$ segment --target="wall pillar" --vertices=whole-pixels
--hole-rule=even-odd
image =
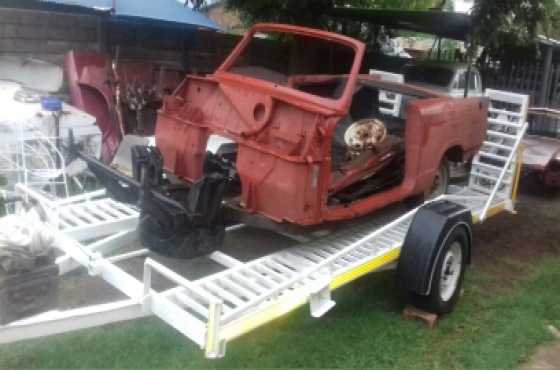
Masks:
[[[552,45],[548,45],[545,60],[545,62],[543,66],[542,87],[540,96],[538,104],[541,106],[545,106],[549,103],[550,95],[551,80],[552,76],[551,77],[552,60],[554,49]]]

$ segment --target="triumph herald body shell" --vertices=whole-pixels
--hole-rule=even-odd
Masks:
[[[409,85],[380,82],[373,76],[359,75],[366,46],[359,41],[341,35],[300,27],[275,24],[261,24],[252,28],[215,74],[205,77],[188,76],[173,95],[167,97],[159,114],[156,130],[156,145],[164,157],[164,169],[191,184],[203,177],[207,143],[211,135],[219,135],[237,143],[236,169],[241,183],[241,192],[236,202],[238,207],[246,212],[259,214],[278,222],[286,221],[302,225],[312,225],[325,222],[352,218],[366,214],[411,196],[426,192],[432,185],[436,174],[443,160],[463,161],[471,158],[481,146],[486,131],[487,102],[480,98],[452,99],[431,91]],[[343,204],[332,204],[328,202],[334,179],[331,145],[337,124],[349,114],[355,92],[359,84],[370,84],[375,87],[407,94],[416,97],[405,104],[406,126],[404,137],[405,162],[403,180],[389,189]],[[345,76],[294,76],[284,85],[235,73],[231,68],[254,36],[265,31],[299,35],[346,46],[354,51],[354,58],[350,73]],[[295,83],[319,84],[337,78],[344,78],[346,82],[344,90],[338,99],[325,98],[297,89]],[[367,168],[358,169],[367,179]],[[355,176],[355,172],[344,175]],[[367,160],[362,166],[369,166]]]

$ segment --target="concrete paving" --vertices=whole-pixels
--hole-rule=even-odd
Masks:
[[[250,261],[278,251],[289,248],[300,243],[294,239],[279,234],[272,231],[251,227],[245,227],[227,233],[223,252],[241,261]],[[59,286],[59,308],[66,309],[111,302],[117,300],[126,298],[123,294],[98,278],[89,276],[83,268],[64,276]],[[387,208],[382,212],[373,217],[368,216],[348,221],[302,230],[297,236],[311,240],[319,238],[342,229],[349,228],[365,222],[381,225],[395,218],[407,209],[402,203]],[[195,280],[224,269],[224,267],[209,259],[204,257],[191,260],[182,260],[163,257],[154,253],[151,253],[147,256],[164,265],[189,280]],[[117,264],[123,269],[140,280],[142,280],[144,257],[138,257]],[[154,273],[152,286],[158,291],[173,287],[172,283]],[[137,241],[114,252],[114,255],[145,248]]]
[[[124,295],[99,278],[89,276],[84,269],[80,269],[63,277],[59,288],[59,308],[64,309],[73,308],[96,304],[111,302],[118,299],[125,299]],[[247,227],[227,233],[223,251],[229,255],[242,261],[248,261],[297,244],[294,240],[269,231]],[[199,258],[191,260],[182,260],[163,257],[151,252],[148,257],[161,263],[189,280],[195,280],[213,273],[221,271],[224,267],[207,258]],[[127,260],[118,264],[123,269],[137,278],[142,279],[144,257]],[[153,285],[156,290],[171,288],[171,283],[155,275],[153,279]],[[138,241],[120,249],[114,253],[119,254],[143,248]]]
[[[555,343],[544,346],[537,350],[535,354],[528,363],[521,368],[521,370],[560,370],[560,342],[555,342]]]

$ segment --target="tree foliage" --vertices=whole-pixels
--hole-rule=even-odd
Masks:
[[[516,51],[535,56],[535,40],[539,31],[545,31],[558,26],[553,24],[554,20],[553,15],[558,16],[558,0],[476,0],[472,13],[473,19],[473,32],[471,53],[480,46],[484,47],[487,54],[491,57],[497,59],[505,59]]]
[[[551,37],[560,37],[560,0],[475,0],[473,11],[473,31],[470,52],[471,57],[475,57],[480,47],[484,47],[485,53],[493,58],[504,59],[511,55],[512,50],[535,56],[535,41],[537,34],[541,33]],[[342,28],[325,14],[334,6],[348,6],[366,8],[417,10],[426,10],[434,7],[447,10],[451,9],[453,0],[258,0],[224,0],[227,7],[238,12],[242,20],[248,25],[260,22],[273,22],[303,25],[337,31],[343,31],[351,36],[359,37],[372,45],[376,41],[371,39],[373,34],[378,34],[374,25],[346,25]],[[191,0],[196,3],[205,0]]]
[[[195,10],[199,10],[205,6],[206,6],[207,1],[205,0],[182,0],[182,1],[185,5],[186,6],[190,6]]]
[[[424,10],[437,5],[442,0],[226,0],[225,3],[228,8],[238,11],[243,21],[249,24],[260,22],[274,22],[294,24],[325,28],[329,28],[330,23],[325,15],[328,10],[336,6],[348,6],[364,8],[414,9],[417,10]]]
[[[560,39],[560,0],[544,0],[545,11],[545,15],[544,19],[540,23],[538,31],[549,38]]]

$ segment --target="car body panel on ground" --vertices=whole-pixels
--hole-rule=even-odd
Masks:
[[[103,135],[102,160],[108,164],[114,156],[124,135],[133,134],[153,135],[156,117],[156,111],[161,107],[163,95],[171,93],[178,85],[183,78],[183,74],[174,70],[165,69],[149,63],[113,61],[111,57],[93,52],[82,52],[72,51],[65,56],[65,66],[70,94],[74,105],[95,117]]]

